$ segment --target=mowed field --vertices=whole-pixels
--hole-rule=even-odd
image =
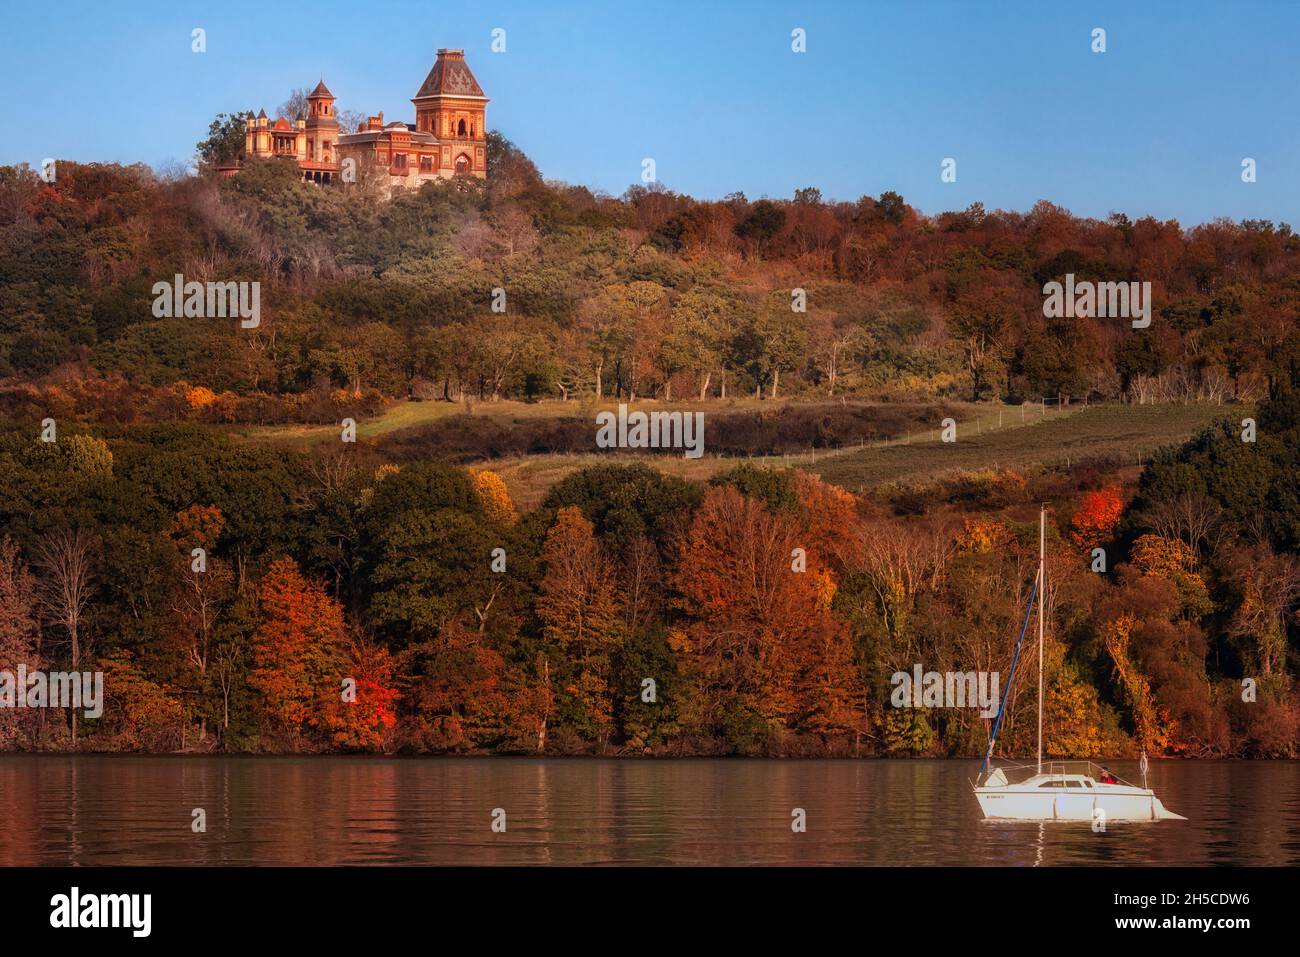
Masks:
[[[360,440],[377,438],[404,430],[422,428],[467,412],[465,404],[443,401],[401,401],[394,403],[380,414],[357,422],[357,435]],[[617,403],[609,401],[598,403],[574,400],[566,403],[554,400],[531,403],[511,400],[501,400],[494,402],[478,402],[473,407],[473,414],[482,418],[506,421],[531,420],[576,416],[591,418],[600,410],[616,410]],[[339,425],[284,424],[259,426],[223,426],[229,433],[249,441],[287,444],[302,447],[339,440]],[[747,398],[727,401],[727,411],[739,411],[769,407],[773,404]],[[716,403],[672,402],[671,409],[713,411],[721,407]],[[631,409],[651,410],[665,407],[654,403],[639,402],[631,405]]]
[[[1162,446],[1181,443],[1217,420],[1234,415],[1237,420],[1250,413],[1246,409],[1212,405],[1152,405],[1140,406],[1113,404],[1054,411],[1006,429],[984,429],[976,434],[959,425],[957,441],[950,443],[930,441],[893,445],[826,457],[810,468],[825,480],[854,491],[890,482],[908,485],[955,472],[994,468],[1048,467],[1102,461],[1131,467],[1147,461]]]
[[[679,455],[622,455],[621,461],[644,461],[663,472],[702,481],[743,462],[763,466],[800,468],[856,493],[887,483],[907,484],[923,483],[950,473],[991,468],[1021,468],[1080,464],[1100,460],[1133,467],[1164,445],[1181,443],[1220,418],[1249,415],[1248,409],[1206,405],[1105,405],[1042,411],[1040,407],[1026,407],[1023,422],[1019,407],[1007,407],[960,422],[955,443],[944,443],[934,431],[874,445],[785,456],[734,457],[709,455],[690,461]],[[554,484],[581,467],[611,460],[610,453],[584,455],[542,455],[480,462],[475,467],[492,469],[501,476],[518,504],[525,509],[535,507]]]
[[[958,472],[994,468],[1028,468],[1104,461],[1125,467],[1137,465],[1162,446],[1182,442],[1218,419],[1230,417],[1237,421],[1250,412],[1248,408],[1216,405],[1105,405],[1054,407],[961,404],[956,442],[942,442],[937,428],[909,433],[885,441],[785,455],[736,456],[707,453],[700,459],[687,459],[681,454],[612,453],[522,455],[474,461],[469,467],[492,469],[502,477],[520,508],[535,508],[554,484],[583,466],[614,461],[642,461],[666,473],[703,481],[742,462],[763,466],[800,468],[857,493],[887,483],[916,484]],[[408,430],[425,428],[465,411],[462,405],[445,402],[402,402],[357,425],[358,439],[364,444]],[[614,403],[504,402],[476,404],[473,415],[507,421],[593,415],[597,408],[612,408]],[[339,441],[339,426],[285,425],[227,428],[247,441],[280,443],[303,448]],[[724,410],[716,404],[674,403],[673,409],[699,409],[706,413],[705,445],[708,449],[708,414]],[[725,410],[771,408],[773,404],[746,400],[728,405]],[[651,409],[656,405],[638,403],[635,408]]]

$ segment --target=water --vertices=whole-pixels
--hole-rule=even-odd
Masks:
[[[1279,865],[1300,863],[1300,762],[1151,762],[1150,782],[1167,806],[1190,821],[1112,826],[1102,835],[1082,825],[983,823],[968,784],[976,761],[876,761],[636,760],[488,758],[34,756],[0,755],[0,865],[189,864],[327,865],[350,864],[516,865],[521,864],[754,865]],[[807,811],[807,833],[791,833],[791,811],[798,806]],[[206,809],[206,834],[191,831],[192,809]],[[506,833],[491,832],[494,808],[506,811]],[[1133,781],[1140,777],[1135,767],[1117,761],[1112,768]]]

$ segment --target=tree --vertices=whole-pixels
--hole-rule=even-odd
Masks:
[[[546,641],[560,653],[569,669],[564,678],[564,691],[576,704],[580,730],[585,731],[603,747],[609,741],[613,726],[613,691],[611,687],[611,664],[622,638],[615,592],[616,576],[593,534],[593,526],[576,507],[562,507],[557,514],[556,521],[547,534],[542,556],[546,567],[537,604],[537,611]]]
[[[16,675],[18,665],[25,664],[30,670],[39,667],[35,646],[39,633],[36,583],[22,559],[16,544],[6,536],[0,539],[0,670]],[[5,707],[0,713],[0,750],[6,750],[18,741],[21,711]]]
[[[82,629],[85,611],[95,589],[94,554],[97,542],[93,535],[79,528],[54,531],[38,539],[34,548],[35,565],[40,573],[37,592],[44,617],[50,623],[64,630],[68,637],[72,671],[78,671],[83,651],[87,651],[88,643]],[[75,748],[77,740],[77,711],[71,711],[72,742]]]
[[[552,693],[544,669],[539,669],[539,680],[532,680],[488,643],[483,635],[452,621],[435,640],[416,644],[403,653],[403,692],[411,708],[406,735],[408,742],[420,749],[438,751],[463,751],[483,749],[543,751],[546,743],[547,718],[552,708]]]
[[[286,101],[279,106],[277,112],[278,117],[287,119],[292,123],[300,119],[307,120],[309,113],[309,107],[308,92],[303,88],[294,88],[290,93]]]
[[[721,363],[721,351],[733,313],[726,300],[714,294],[691,291],[682,295],[672,307],[669,323],[669,329],[660,346],[658,361],[667,382],[673,373],[684,369],[693,372],[699,387],[699,398],[702,402],[707,396],[713,372]]]
[[[1300,624],[1300,562],[1292,555],[1271,553],[1266,547],[1258,545],[1245,554],[1237,556],[1231,569],[1233,582],[1241,597],[1228,626],[1228,633],[1241,647],[1243,657],[1251,670],[1246,673],[1261,675],[1266,682],[1285,671],[1288,651],[1288,628]]]
[[[882,218],[887,222],[894,225],[901,225],[906,218],[909,208],[901,194],[894,191],[884,191],[877,200],[877,208]]]
[[[497,131],[487,132],[487,176],[491,195],[495,198],[505,198],[519,195],[542,185],[542,178],[535,165],[514,143]]]
[[[472,478],[475,493],[481,503],[487,518],[503,525],[512,525],[519,519],[506,485],[497,473],[489,470],[481,470],[473,473]]]
[[[770,398],[778,398],[781,372],[799,368],[806,356],[807,329],[799,315],[791,310],[788,297],[778,294],[769,298],[739,333],[733,345],[738,357],[756,382],[756,396],[761,398],[764,381],[771,381]]]
[[[1153,698],[1149,680],[1130,657],[1130,645],[1132,634],[1139,623],[1133,615],[1126,613],[1105,625],[1103,633],[1103,643],[1114,664],[1114,672],[1130,705],[1136,740],[1142,752],[1151,751],[1158,754],[1174,744],[1175,726],[1167,711],[1156,704]]]
[[[343,706],[336,710],[331,707],[334,717],[325,724],[333,744],[346,749],[365,750],[384,750],[397,723],[396,706],[400,696],[396,686],[397,659],[383,646],[353,636],[344,643],[344,672],[354,685],[351,695],[343,698]]]
[[[444,465],[420,464],[408,465],[380,482],[364,515],[361,574],[368,580],[368,619],[396,649],[432,638],[460,616],[472,615],[482,633],[507,622],[514,609],[529,599],[531,589],[527,578],[535,552],[524,530],[490,521],[467,473]],[[504,571],[494,559],[494,548],[504,548],[506,559]]]
[[[282,558],[273,561],[259,583],[260,622],[253,636],[251,686],[262,694],[261,709],[270,730],[296,741],[315,729],[330,729],[341,705],[342,678],[344,671],[346,633],[340,605],[328,596],[319,583],[305,579],[292,559]]]
[[[126,651],[120,651],[99,660],[99,667],[104,673],[104,711],[101,721],[101,729],[94,737],[99,744],[118,751],[135,750],[146,751],[173,750],[181,744],[184,713],[179,701],[168,688],[153,680],[145,667]]]
[[[955,338],[961,342],[966,353],[967,365],[971,378],[972,400],[976,401],[987,396],[1001,367],[997,353],[1003,332],[1011,320],[1012,309],[997,291],[979,290],[962,295],[953,306],[949,321],[949,327]]]
[[[244,152],[246,141],[246,117],[239,113],[232,114],[220,113],[210,124],[207,138],[197,144],[196,148],[203,164],[209,167],[228,166],[238,161]]]
[[[1071,521],[1072,527],[1072,537],[1076,545],[1085,551],[1089,551],[1110,540],[1123,512],[1123,504],[1118,487],[1111,486],[1098,491],[1086,493]]]
[[[199,697],[200,743],[206,739],[208,718],[206,697],[209,693],[209,669],[213,660],[217,628],[227,603],[233,598],[234,577],[228,565],[214,554],[217,541],[224,527],[224,519],[218,507],[192,506],[177,514],[168,530],[172,551],[173,585],[170,598],[172,638],[182,650],[186,664],[195,671],[194,691]]]
[[[786,214],[782,208],[769,200],[764,199],[754,203],[750,212],[735,228],[736,235],[751,243],[756,253],[761,253],[770,241],[785,226]]]
[[[858,725],[860,694],[854,674],[851,639],[843,622],[830,610],[834,580],[815,564],[802,573],[793,566],[794,550],[808,540],[793,516],[771,513],[762,503],[745,497],[732,486],[711,489],[678,546],[676,583],[689,624],[669,638],[682,661],[690,692],[682,697],[688,724],[700,733],[722,734],[735,749],[748,753],[775,746],[789,734],[816,734],[824,740],[847,733]]]

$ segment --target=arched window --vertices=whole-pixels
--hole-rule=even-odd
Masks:
[[[462,154],[457,157],[455,164],[455,171],[457,174],[461,174],[469,172],[470,163],[469,158],[464,154]]]
[[[466,125],[464,119],[461,119],[458,125],[457,134],[462,137],[466,135]]]

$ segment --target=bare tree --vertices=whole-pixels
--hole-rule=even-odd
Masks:
[[[1205,544],[1213,544],[1213,537],[1219,525],[1223,510],[1217,502],[1204,494],[1186,492],[1172,500],[1162,501],[1146,513],[1146,522],[1150,528],[1164,538],[1181,540],[1198,553]]]
[[[912,637],[904,624],[919,591],[935,588],[941,579],[953,545],[953,531],[948,520],[939,519],[922,522],[883,521],[863,526],[859,533],[861,540],[861,564],[859,570],[865,573],[872,587],[877,611],[893,641],[905,641],[904,659],[912,657]]]
[[[66,631],[70,645],[72,671],[78,671],[84,644],[87,651],[88,645],[82,632],[83,616],[94,589],[93,554],[97,543],[94,536],[81,529],[71,530],[64,529],[49,533],[37,540],[33,552],[38,573],[37,594],[42,613],[47,622]],[[77,715],[74,709],[71,724],[73,746],[77,741]]]

